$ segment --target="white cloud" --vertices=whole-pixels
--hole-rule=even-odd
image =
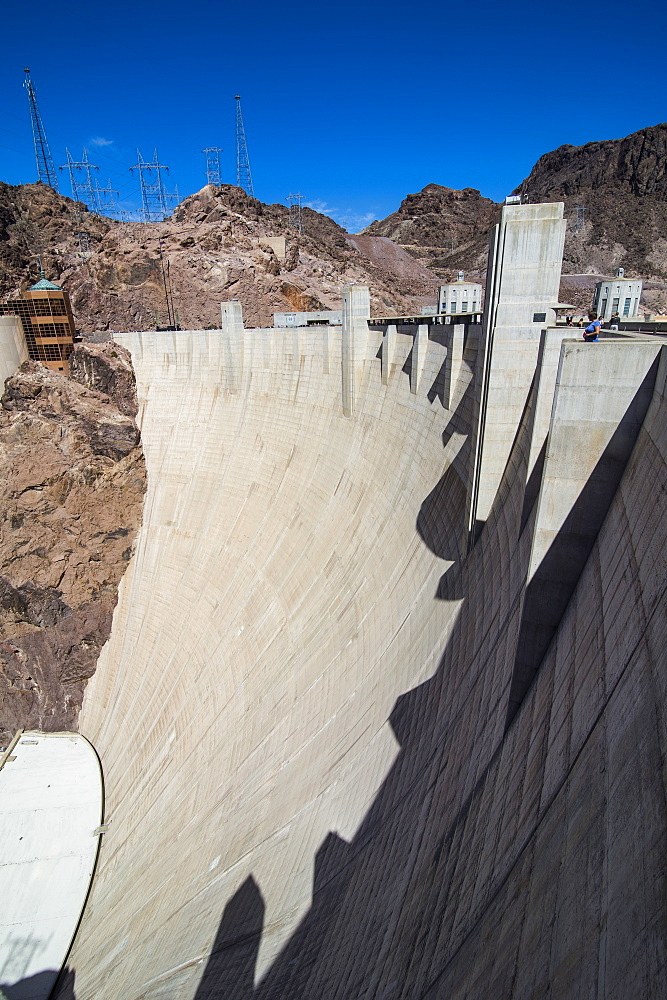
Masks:
[[[109,146],[113,144],[114,140],[110,140],[100,136],[91,138],[90,143],[91,145],[99,147],[104,147]]]

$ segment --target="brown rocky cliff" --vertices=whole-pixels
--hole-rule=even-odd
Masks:
[[[363,231],[364,235],[387,237],[406,249],[425,267],[429,268],[442,278],[448,280],[455,276],[454,272],[462,267],[478,273],[485,267],[488,244],[488,233],[497,216],[498,206],[472,188],[457,190],[431,183],[417,193],[407,195],[397,210],[383,220],[374,222]]]
[[[41,252],[46,273],[70,293],[77,327],[84,335],[117,330],[145,330],[168,324],[167,293],[182,328],[196,329],[220,326],[220,302],[234,298],[242,302],[246,326],[272,326],[274,312],[295,309],[295,302],[318,302],[318,308],[340,308],[341,287],[348,283],[370,284],[374,310],[384,313],[388,310],[411,311],[423,295],[432,294],[434,281],[403,279],[366,258],[347,243],[345,231],[328,217],[304,207],[302,233],[289,226],[289,209],[280,205],[266,205],[232,185],[208,186],[184,200],[168,220],[158,223],[122,223],[99,218],[43,185],[10,186],[0,183],[0,298],[17,293],[39,277],[36,253]],[[285,236],[286,256],[282,260],[262,240],[268,236]]]
[[[0,518],[0,740],[4,741],[20,726],[50,731],[75,729],[87,679],[93,674],[101,647],[108,637],[119,584],[128,563],[141,518],[146,476],[139,432],[133,418],[137,406],[128,353],[112,342],[103,346],[78,347],[72,357],[72,377],[64,376],[28,361],[7,382],[0,412],[0,476],[4,500]]]
[[[591,142],[581,146],[565,145],[540,157],[529,175],[515,191],[531,202],[561,200],[565,201],[565,216],[569,221],[564,254],[564,272],[572,274],[613,274],[618,266],[625,267],[627,276],[640,276],[654,283],[644,297],[648,307],[660,311],[667,308],[667,175],[667,124],[658,124],[621,139]],[[577,205],[585,210],[577,214]],[[578,225],[578,214],[583,217]]]

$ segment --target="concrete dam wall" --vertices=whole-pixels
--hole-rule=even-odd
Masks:
[[[57,994],[87,1000],[238,1000],[362,998],[366,1000],[665,997],[667,817],[665,797],[667,350],[653,339],[561,344],[564,332],[535,325],[522,333],[533,360],[512,388],[513,425],[491,502],[485,455],[487,398],[500,405],[488,328],[375,329],[350,307],[343,329],[241,331],[233,322],[221,331],[128,334],[119,339],[133,353],[149,486],[138,544],[122,585],[112,633],[87,690],[80,727],[103,761],[107,827],[89,900]],[[470,499],[481,480],[484,517]]]

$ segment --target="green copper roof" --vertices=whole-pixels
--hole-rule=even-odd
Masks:
[[[61,287],[54,283],[42,277],[41,279],[32,286],[31,286],[30,290],[57,290],[62,291]]]

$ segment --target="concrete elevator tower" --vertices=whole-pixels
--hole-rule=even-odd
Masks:
[[[473,451],[472,489],[469,494],[467,518],[470,542],[474,542],[480,527],[487,519],[503,473],[534,375],[542,330],[555,325],[566,224],[561,203],[526,205],[503,205],[500,219],[491,233],[487,273],[486,294],[475,403],[480,408]]]

